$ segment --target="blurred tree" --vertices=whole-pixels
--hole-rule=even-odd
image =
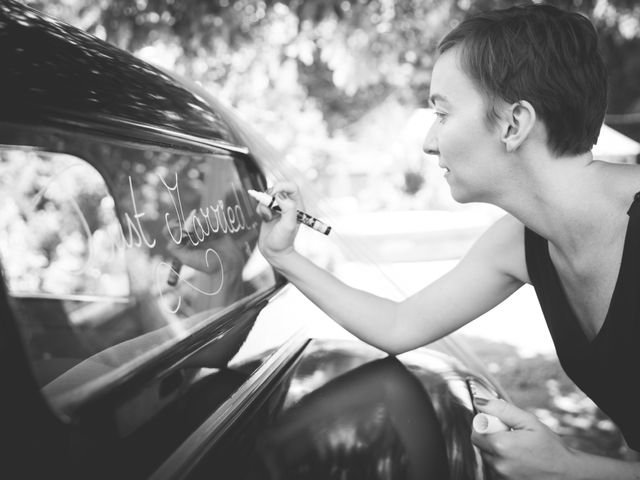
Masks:
[[[26,0],[32,6],[78,26],[124,49],[174,69],[209,86],[216,85],[234,105],[249,99],[254,105],[259,96],[269,106],[282,106],[280,98],[272,105],[266,96],[275,89],[281,96],[284,85],[291,94],[300,95],[296,103],[300,104],[311,98],[329,122],[330,131],[343,126],[398,88],[410,99],[412,90],[427,93],[435,43],[449,27],[453,2],[412,0],[400,2],[393,0],[329,0],[325,1],[299,0],[284,2],[269,0],[117,0],[110,2],[87,0]]]
[[[198,82],[234,106],[267,134],[276,147],[290,151],[303,171],[315,167],[308,151],[320,151],[337,131],[341,131],[390,96],[411,105],[425,105],[437,41],[452,27],[467,16],[482,10],[510,6],[512,2],[504,0],[170,0],[26,0],[28,4],[82,28],[145,59],[171,69]],[[581,12],[590,18],[599,30],[611,80],[609,122],[640,141],[640,113],[640,89],[636,79],[640,73],[640,5],[631,0],[559,0],[554,3],[567,9]]]
[[[338,126],[345,122],[340,117],[358,116],[358,112],[394,91],[402,90],[401,99],[424,99],[428,87],[435,45],[446,31],[466,16],[487,9],[505,7],[513,3],[506,0],[291,0],[282,2],[270,0],[67,0],[25,0],[28,4],[66,20],[129,51],[139,52],[161,46],[172,56],[179,71],[203,82],[236,83],[240,74],[255,73],[268,74],[262,83],[268,84],[279,78],[278,68],[293,59],[296,79],[311,97],[318,99],[324,114]],[[640,87],[634,79],[640,70],[640,6],[634,0],[559,0],[554,3],[564,8],[582,12],[593,20],[599,30],[612,79],[611,112],[624,113],[627,108],[640,108]]]

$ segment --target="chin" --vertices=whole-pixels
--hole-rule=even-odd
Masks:
[[[450,185],[450,192],[453,199],[457,202],[462,204],[467,203],[479,201],[471,195],[469,191],[459,188]]]

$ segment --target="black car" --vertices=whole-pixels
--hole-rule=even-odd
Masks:
[[[9,0],[0,3],[0,363],[3,381],[0,415],[2,441],[1,478],[67,478],[376,479],[475,479],[492,477],[469,438],[473,415],[469,381],[494,388],[451,339],[395,357],[353,340],[310,338],[282,318],[303,323],[308,313],[291,299],[289,284],[263,260],[256,247],[260,221],[246,189],[265,190],[268,176],[279,178],[275,151],[228,108],[199,89],[77,29]]]

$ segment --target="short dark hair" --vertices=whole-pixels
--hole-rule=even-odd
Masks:
[[[462,68],[488,97],[491,103],[487,113],[490,123],[497,119],[495,100],[501,99],[509,103],[525,100],[532,104],[538,116],[546,126],[549,147],[557,155],[586,153],[596,143],[607,106],[607,71],[599,51],[597,32],[589,20],[580,14],[564,11],[550,5],[534,4],[484,12],[462,22],[445,36],[438,45],[440,55],[453,47],[460,47]]]

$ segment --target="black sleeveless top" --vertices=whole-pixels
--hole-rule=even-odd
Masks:
[[[629,446],[640,452],[640,389],[636,383],[640,377],[640,191],[628,211],[629,219],[624,244],[621,266],[605,320],[596,337],[589,341],[581,327],[569,303],[559,277],[550,257],[547,240],[525,227],[525,247],[526,263],[530,279],[538,298],[561,364],[567,374],[581,390],[589,396],[598,406],[619,427]]]

